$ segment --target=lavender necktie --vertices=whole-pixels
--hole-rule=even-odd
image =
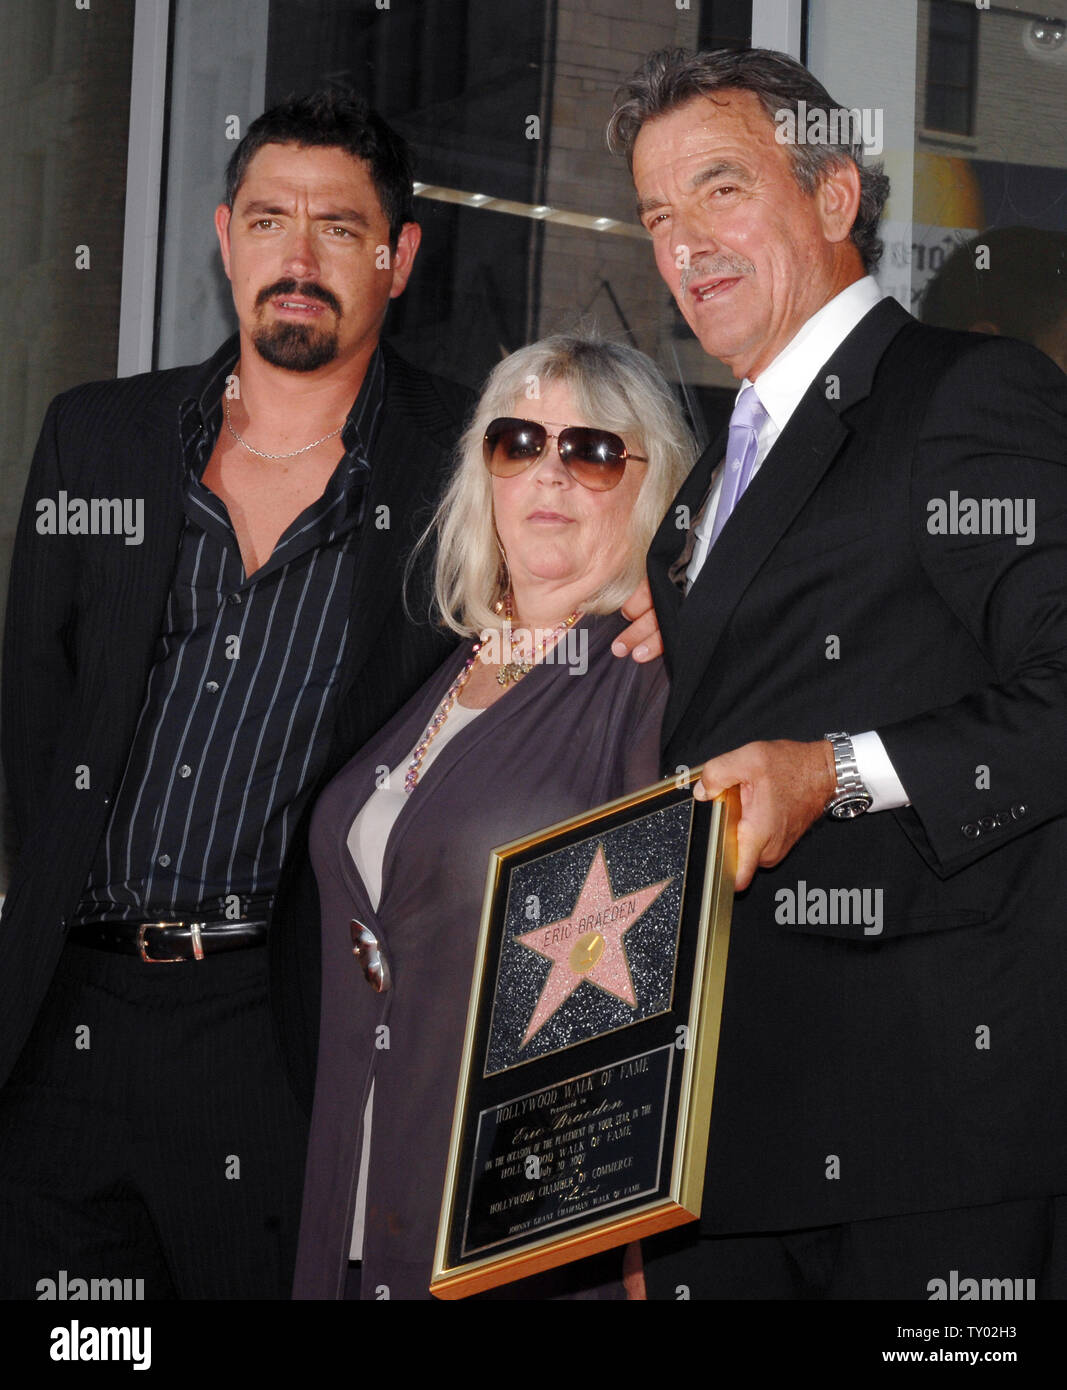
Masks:
[[[708,544],[709,548],[713,545],[750,481],[757,455],[759,430],[768,417],[753,385],[744,387],[736,403],[729,422],[729,434],[718,504]]]

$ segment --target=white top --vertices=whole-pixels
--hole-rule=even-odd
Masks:
[[[754,382],[745,377],[737,394],[751,384],[768,415],[758,434],[757,453],[750,477],[755,476],[782,431],[820,370],[848,335],[882,298],[882,291],[872,276],[866,276],[848,286],[813,315]],[[721,491],[721,472],[710,493],[707,505],[695,531],[696,541],[687,571],[687,587],[692,585],[704,564]]]
[[[366,887],[372,908],[377,910],[381,896],[383,861],[389,835],[394,825],[412,796],[418,796],[418,786],[410,795],[404,791],[405,776],[414,755],[414,747],[399,765],[380,779],[378,787],[362,807],[350,827],[347,844],[356,868]],[[456,701],[424,754],[419,773],[420,779],[450,740],[482,713],[481,709],[462,706]]]
[[[419,796],[418,784],[410,795],[403,790],[406,773],[414,755],[413,747],[402,762],[386,775],[355,817],[348,834],[347,844],[355,865],[365,885],[373,908],[377,910],[381,895],[384,856],[390,832],[412,797]],[[364,1238],[373,1101],[373,1082],[364,1112],[363,1138],[349,1256],[352,1261],[361,1259]],[[481,709],[462,706],[456,701],[427,749],[419,770],[420,779],[448,742],[482,713]]]
[[[803,397],[828,359],[882,297],[882,291],[872,276],[866,276],[850,284],[811,317],[754,382],[745,377],[738,392],[753,384],[767,415],[758,435],[757,452],[751,476],[755,475]],[[909,805],[909,799],[876,732],[851,735],[859,774],[873,797],[871,812]],[[708,503],[695,529],[696,542],[687,571],[687,589],[694,583],[705,561],[721,491],[721,472],[709,495]]]

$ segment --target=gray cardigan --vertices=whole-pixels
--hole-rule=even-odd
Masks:
[[[294,1298],[343,1298],[366,1098],[375,1081],[361,1297],[427,1298],[489,849],[657,780],[660,728],[668,681],[661,661],[642,666],[610,654],[610,643],[626,623],[615,615],[582,620],[571,635],[588,646],[588,670],[579,676],[564,664],[540,664],[446,746],[421,780],[387,840],[380,907],[373,911],[346,844],[351,821],[375,787],[375,777],[398,764],[415,744],[471,649],[468,644],[451,656],[416,696],[337,776],[320,798],[312,821],[311,850],[322,902],[322,1006],[318,1073],[308,1156]],[[512,1286],[504,1296],[619,1297],[620,1251]],[[366,982],[351,949],[350,918],[359,917],[381,941],[392,975],[392,989],[378,996]]]

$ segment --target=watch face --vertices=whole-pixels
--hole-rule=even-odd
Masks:
[[[867,811],[872,803],[873,798],[864,794],[858,794],[841,800],[832,806],[831,811],[832,816],[839,819],[846,819],[853,818]]]

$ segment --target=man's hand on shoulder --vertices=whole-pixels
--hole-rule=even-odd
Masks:
[[[749,743],[706,762],[693,794],[698,799],[711,799],[730,786],[739,785],[742,813],[738,829],[738,859],[735,887],[738,892],[748,887],[758,867],[771,868],[780,862],[799,839],[822,814],[837,785],[833,753],[828,741],[804,742],[778,740]]]
[[[612,643],[612,653],[619,657],[630,655],[639,663],[648,662],[663,655],[663,644],[648,582],[644,579],[620,610],[630,621],[630,625]]]

